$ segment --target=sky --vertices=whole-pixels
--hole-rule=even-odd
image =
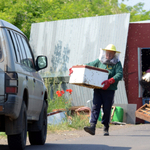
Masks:
[[[145,9],[147,11],[149,11],[150,9],[150,0],[124,0],[123,3],[129,6],[133,6],[138,3],[140,2],[145,3],[144,7],[142,8]],[[122,0],[118,0],[118,1],[120,4]]]

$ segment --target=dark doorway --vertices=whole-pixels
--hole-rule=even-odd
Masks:
[[[145,74],[148,69],[150,69],[150,48],[144,48],[142,49],[141,50],[141,54],[142,68],[142,76]],[[148,90],[143,89],[143,97],[150,97],[150,91]],[[150,82],[149,83],[150,85]]]
[[[148,49],[144,48],[141,50],[142,56],[142,73],[146,72],[149,68],[150,70],[150,48]]]

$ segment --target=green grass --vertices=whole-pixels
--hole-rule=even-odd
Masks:
[[[71,106],[71,100],[70,95],[72,94],[65,91],[66,95],[69,94],[67,99],[66,96],[65,98],[65,94],[61,94],[63,95],[59,97],[56,93],[57,91],[61,91],[64,89],[61,89],[61,81],[60,83],[56,85],[56,81],[54,81],[58,79],[54,79],[52,82],[49,78],[44,78],[44,82],[46,87],[47,87],[49,95],[48,93],[48,111],[48,113],[53,111],[55,109],[64,109],[68,110]],[[57,125],[48,125],[48,131],[51,132],[55,132],[69,130],[79,130],[85,128],[83,127],[89,125],[89,119],[85,116],[87,115],[82,114],[81,117],[76,115],[72,116],[68,115],[73,118],[69,122],[67,118],[64,122]],[[50,98],[51,89],[53,89],[53,99]],[[98,120],[97,127],[102,127],[102,125]],[[50,88],[50,83],[54,83],[53,84]]]
[[[0,132],[0,139],[5,138],[7,138],[7,134],[6,136],[5,132]]]
[[[61,131],[66,131],[77,130],[81,130],[85,127],[83,126],[89,126],[89,121],[88,117],[84,116],[81,116],[75,115],[70,117],[72,117],[72,119],[68,119],[67,121],[67,119],[63,122],[59,124],[55,125],[48,125],[48,131],[53,133]],[[98,128],[102,128],[103,126],[99,120],[96,126]]]
[[[44,78],[44,83],[48,91],[48,99],[47,97],[48,105],[48,109],[47,111],[48,113],[53,111],[55,109],[69,109],[67,108],[71,107],[71,94],[68,92],[62,89],[61,86],[62,82],[59,82],[59,84],[56,84],[56,82],[57,78],[53,78],[55,79],[53,80],[49,78]],[[60,96],[59,95],[58,97],[57,92],[63,92],[61,91],[65,92]],[[53,96],[52,100],[51,98],[51,93]],[[53,93],[50,92],[54,91],[53,92]],[[49,85],[52,84],[51,86]]]

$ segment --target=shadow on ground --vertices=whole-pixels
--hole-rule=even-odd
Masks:
[[[47,150],[51,150],[49,149],[54,150],[89,150],[94,149],[109,150],[129,150],[132,148],[130,147],[119,147],[103,145],[99,145],[83,144],[46,144],[44,145],[35,146],[27,145],[25,149],[26,150],[44,150],[42,149]],[[0,145],[0,150],[9,150],[9,149],[8,145]]]

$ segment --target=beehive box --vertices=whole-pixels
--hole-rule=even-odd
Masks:
[[[86,87],[91,88],[101,88],[104,86],[100,84],[103,82],[103,81],[108,79],[108,72],[107,70],[94,67],[83,65],[79,65],[77,66],[73,66],[72,68],[73,72],[70,77],[69,83],[77,85]]]
[[[135,113],[135,115],[136,117],[144,120],[150,122],[150,104],[146,104],[148,103],[145,104],[138,109]]]

